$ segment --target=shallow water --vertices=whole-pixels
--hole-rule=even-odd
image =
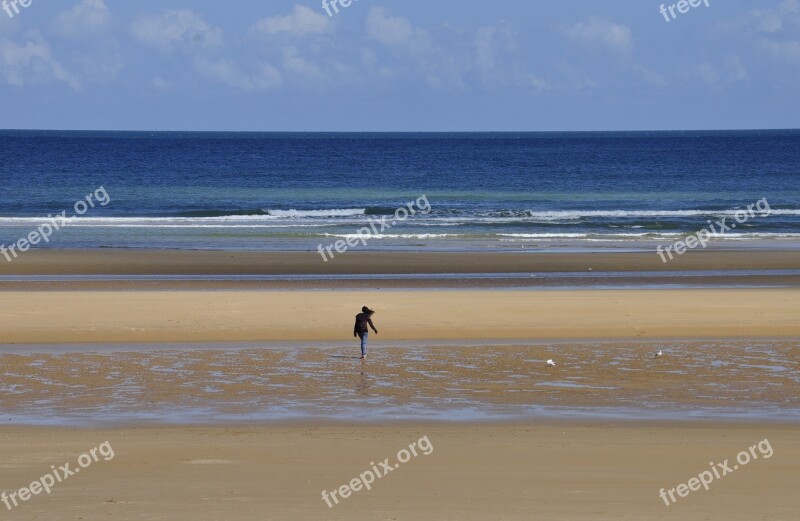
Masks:
[[[231,345],[0,346],[0,418],[5,424],[94,425],[113,423],[187,423],[266,422],[305,419],[373,421],[391,420],[489,421],[538,418],[695,419],[729,419],[752,421],[800,421],[800,341],[695,341],[507,343],[477,344],[372,343],[367,362],[357,360],[357,349],[349,344],[333,344],[325,347],[287,344]],[[549,369],[544,361],[554,358],[558,366]],[[664,357],[653,358],[654,351],[664,350]]]

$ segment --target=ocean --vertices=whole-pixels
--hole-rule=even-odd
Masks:
[[[673,242],[724,217],[733,224],[736,211],[760,201],[769,205],[769,214],[757,214],[712,239],[714,247],[800,247],[800,130],[765,131],[508,133],[243,133],[0,131],[0,244],[12,244],[50,216],[66,211],[68,225],[36,248],[153,248],[267,250],[313,250],[359,233],[360,228],[388,217],[389,227],[372,227],[371,236],[357,249],[472,250],[503,250],[640,249]],[[91,206],[75,218],[75,203],[102,187],[108,195],[108,204]],[[397,210],[423,198],[430,205],[405,219]]]

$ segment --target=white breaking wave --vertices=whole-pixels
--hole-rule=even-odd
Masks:
[[[364,239],[426,239],[450,237],[461,237],[464,235],[456,234],[372,234],[368,235],[364,235]],[[326,233],[322,236],[344,239],[352,238],[359,239],[363,236],[356,234],[336,234]]]
[[[606,217],[613,218],[658,217],[683,217],[706,216],[733,216],[741,209],[713,210],[708,209],[676,210],[575,210],[553,211],[529,211],[527,217],[535,219],[550,220],[572,220],[584,218]],[[756,217],[765,217],[769,215],[781,215],[800,216],[800,209],[772,209],[769,214],[763,213],[754,208]]]
[[[616,237],[620,238],[627,237],[643,237],[653,234],[641,233],[501,233],[497,236],[506,237],[527,239],[550,238],[576,238],[603,237]],[[686,234],[674,233],[664,233],[658,235],[663,235],[667,236],[672,235],[677,236]]]
[[[365,208],[312,210],[281,210],[263,209],[270,215],[235,215],[200,217],[129,217],[121,216],[99,217],[94,216],[68,217],[69,227],[128,228],[291,228],[337,227],[343,225],[364,226],[367,217]],[[459,227],[472,225],[533,224],[540,222],[557,225],[559,221],[573,224],[582,219],[606,219],[613,229],[613,219],[632,218],[675,218],[702,217],[714,220],[724,217],[734,218],[737,209],[723,210],[696,209],[691,210],[563,210],[522,212],[517,215],[481,215],[445,216],[427,215],[414,221],[412,226],[437,227]],[[0,226],[17,227],[34,227],[49,220],[46,216],[36,217],[0,217]],[[578,233],[556,233],[552,234],[500,234],[504,237],[535,238],[559,237],[568,238],[579,238],[585,235]],[[800,216],[800,209],[786,209],[772,208],[769,217],[784,216],[790,219]],[[756,217],[767,223],[767,215],[756,212]],[[654,230],[653,233],[665,236],[669,234]],[[649,228],[637,225],[637,229],[644,231]],[[449,234],[437,234],[444,237]]]
[[[330,219],[329,224],[361,223],[366,215],[366,208],[346,209],[293,210],[281,210],[263,209],[270,215],[235,215],[200,217],[127,217],[123,216],[105,217],[68,217],[68,221],[71,226],[162,226],[183,227],[211,225],[240,225],[270,223],[288,226],[316,225]],[[442,216],[428,215],[413,224],[417,226],[461,226],[471,224],[529,223],[533,222],[574,221],[584,218],[638,218],[703,217],[718,218],[724,216],[733,217],[737,210],[697,210],[585,210],[529,211],[521,215],[480,215]],[[49,220],[44,216],[39,217],[0,217],[0,226],[29,225],[36,225]],[[800,209],[772,209],[769,216],[800,216]],[[766,218],[767,215],[756,212],[756,218]]]
[[[87,227],[236,227],[286,227],[325,226],[326,222],[322,220],[316,220],[304,215],[291,216],[287,215],[257,215],[235,216],[191,217],[67,217],[68,226]],[[48,217],[0,217],[0,226],[36,225],[49,221]],[[336,215],[320,214],[313,217],[335,217]],[[354,217],[361,214],[339,214],[346,217]],[[335,210],[321,210],[318,212],[332,212]],[[340,210],[344,212],[354,212],[358,210]],[[340,221],[330,221],[331,225]],[[361,221],[353,220],[355,224]],[[290,220],[295,218],[296,222]]]
[[[600,232],[584,233],[520,233],[496,234],[500,237],[507,237],[511,240],[534,239],[576,239],[599,240],[636,239],[645,238],[654,240],[664,238],[685,237],[691,235],[686,232],[654,232],[645,233],[604,233]],[[711,236],[711,240],[739,240],[766,239],[789,239],[796,240],[800,237],[800,233],[782,233],[774,232],[740,233],[715,234]]]
[[[270,217],[287,218],[318,217],[344,217],[361,215],[365,215],[367,209],[363,208],[358,209],[334,209],[312,210],[280,210],[264,209],[264,211],[268,213]]]

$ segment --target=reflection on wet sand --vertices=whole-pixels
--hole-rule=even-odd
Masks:
[[[122,351],[37,352],[0,355],[0,410],[6,423],[40,423],[44,424],[146,421],[178,423],[189,422],[262,421],[305,418],[356,419],[521,419],[539,416],[680,417],[716,417],[799,420],[800,412],[800,341],[673,341],[640,343],[627,341],[473,346],[374,346],[367,362],[336,348],[213,348],[201,350],[162,348]],[[553,369],[544,363],[551,357],[559,363]],[[661,349],[666,355],[654,359],[653,351]]]

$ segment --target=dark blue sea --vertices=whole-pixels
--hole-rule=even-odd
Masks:
[[[67,224],[39,248],[97,248],[102,247],[274,250],[310,250],[353,235],[372,222],[368,244],[359,243],[359,249],[498,250],[639,248],[674,241],[723,218],[734,224],[736,212],[760,201],[760,210],[714,238],[711,244],[721,247],[798,247],[800,236],[800,131],[771,131],[554,133],[439,133],[411,134],[361,133],[199,133],[0,131],[0,245],[13,243],[51,216],[66,211]],[[92,204],[75,206],[92,193]],[[397,210],[410,205],[414,216]]]

